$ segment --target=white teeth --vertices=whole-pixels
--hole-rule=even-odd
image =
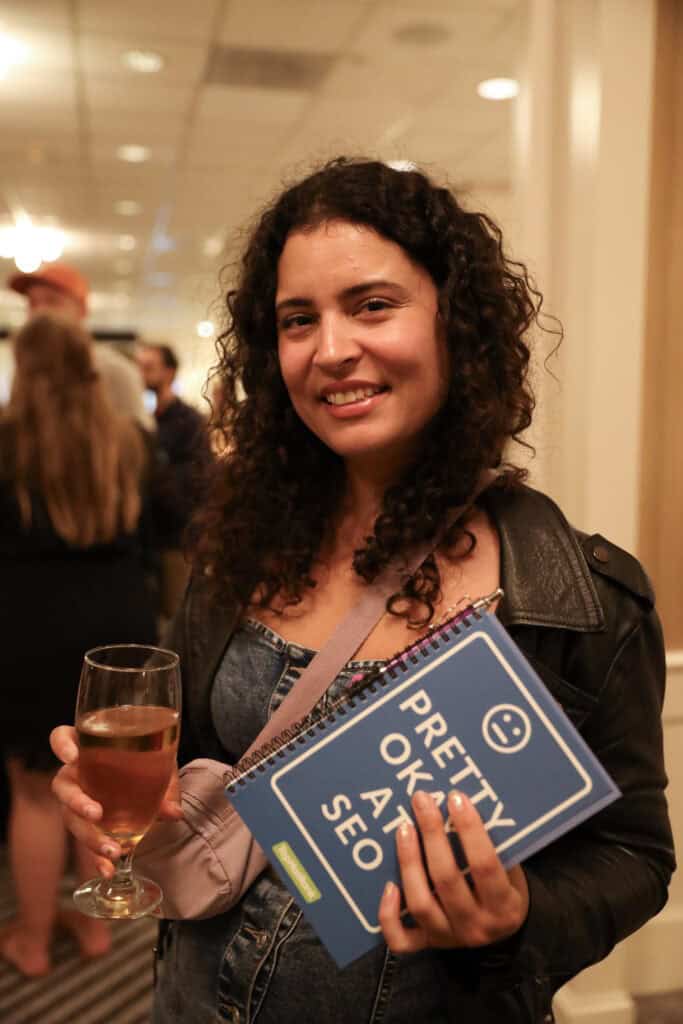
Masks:
[[[326,395],[325,399],[329,404],[338,405],[343,405],[369,398],[379,393],[381,389],[377,388],[364,388],[351,391],[331,393]]]

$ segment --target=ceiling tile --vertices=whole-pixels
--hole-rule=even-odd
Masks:
[[[4,0],[2,7],[2,16],[3,26],[11,33],[15,25],[20,26],[24,25],[30,27],[48,25],[58,27],[64,27],[69,25],[71,20],[71,6],[69,0]]]
[[[39,72],[32,68],[21,67],[2,81],[0,93],[3,102],[0,108],[0,126],[4,122],[7,115],[15,108],[21,108],[28,116],[31,110],[39,111],[57,108],[63,110],[76,109],[76,80],[72,70],[48,73],[43,70]]]
[[[365,11],[366,4],[361,0],[330,3],[326,0],[268,0],[262,0],[256,5],[250,0],[231,0],[219,36],[220,41],[225,44],[320,53],[334,52],[343,47],[354,32]]]
[[[283,154],[285,161],[306,158],[308,154],[314,154],[317,160],[322,152],[327,156],[336,153],[362,152],[375,147],[391,126],[398,123],[402,124],[405,118],[411,114],[411,108],[405,104],[401,96],[396,94],[392,97],[368,97],[366,104],[359,104],[356,100],[323,98],[313,104],[297,131],[287,138]]]
[[[254,170],[273,159],[274,150],[281,142],[287,130],[287,126],[256,124],[250,120],[226,119],[225,123],[220,124],[215,121],[198,121],[192,128],[188,136],[185,154],[185,163],[188,168],[211,167],[223,167],[233,159],[239,160],[241,164],[250,166]]]
[[[204,86],[200,94],[195,112],[195,123],[200,124],[207,122],[229,124],[233,120],[241,122],[247,120],[255,124],[280,124],[285,125],[295,120],[303,113],[310,101],[310,94],[300,91],[251,88],[233,88],[226,86]]]
[[[117,0],[114,11],[110,0],[76,0],[80,30],[87,33],[108,33],[117,27],[137,36],[140,45],[149,45],[154,40],[161,46],[164,39],[185,41],[204,40],[209,36],[217,10],[221,7],[222,0],[194,0],[190,3],[185,0],[163,0],[163,5],[156,0]]]
[[[131,111],[140,114],[171,113],[182,118],[187,111],[192,98],[192,89],[188,86],[175,85],[171,86],[160,83],[141,80],[141,76],[121,78],[108,78],[85,75],[85,93],[88,106],[95,112],[113,111],[120,113]]]
[[[103,145],[137,143],[148,145],[153,148],[158,145],[171,146],[177,145],[184,129],[184,120],[175,113],[137,113],[132,111],[120,112],[113,110],[102,112],[90,110],[87,114],[88,135],[96,146]]]
[[[468,53],[479,52],[500,24],[502,15],[493,10],[482,8],[460,8],[452,3],[435,8],[433,1],[425,0],[408,7],[395,3],[377,5],[368,18],[364,21],[352,48],[353,52],[364,54],[374,59],[388,50],[403,54],[419,66],[431,68],[431,62],[448,53],[453,60],[463,59]]]

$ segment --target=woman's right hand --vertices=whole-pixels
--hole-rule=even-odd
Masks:
[[[96,855],[96,869],[105,877],[111,877],[114,872],[114,861],[121,857],[121,848],[98,824],[103,814],[102,806],[86,794],[79,785],[78,766],[79,751],[76,730],[71,726],[59,726],[52,731],[50,737],[51,748],[64,765],[53,778],[52,789],[61,804],[66,826],[78,841],[82,843]],[[178,772],[175,768],[157,817],[163,820],[179,820],[182,816]]]

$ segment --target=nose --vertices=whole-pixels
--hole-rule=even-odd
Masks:
[[[344,315],[331,314],[326,316],[322,316],[319,323],[317,345],[313,360],[316,366],[329,372],[334,372],[342,368],[346,369],[348,364],[357,362],[360,357],[362,350],[360,344],[354,336],[353,326]]]

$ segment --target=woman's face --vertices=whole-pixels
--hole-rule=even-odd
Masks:
[[[312,229],[293,232],[286,241],[278,266],[276,309],[280,368],[293,405],[308,428],[350,465],[374,465],[383,472],[399,469],[412,457],[422,431],[443,403],[448,385],[448,353],[437,324],[438,292],[428,272],[412,261],[401,247],[369,228],[344,221],[330,221]]]

